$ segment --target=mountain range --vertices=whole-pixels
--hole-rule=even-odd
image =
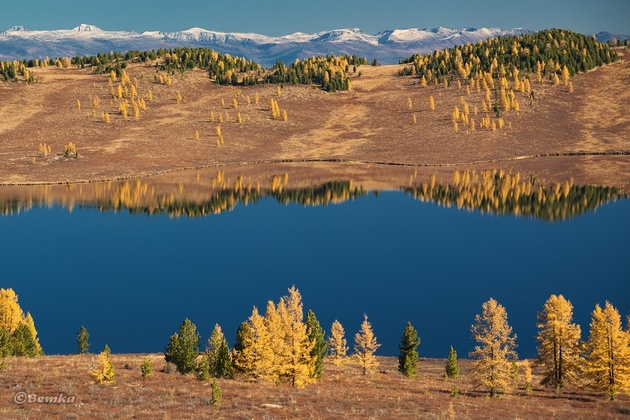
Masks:
[[[425,53],[503,35],[515,35],[533,32],[522,28],[505,30],[497,28],[474,28],[452,29],[447,28],[401,29],[383,31],[373,35],[367,34],[356,28],[325,31],[312,34],[298,33],[276,37],[252,33],[226,33],[197,28],[176,32],[149,31],[141,33],[130,31],[107,31],[92,25],[82,24],[72,29],[62,30],[29,30],[21,26],[15,26],[0,33],[0,60],[68,57],[90,55],[112,51],[123,52],[130,50],[147,50],[185,46],[210,48],[221,53],[248,58],[268,68],[278,61],[288,62],[316,55],[355,55],[388,64],[395,63],[416,53]],[[626,40],[628,36],[602,32],[597,35],[601,42],[616,39]]]

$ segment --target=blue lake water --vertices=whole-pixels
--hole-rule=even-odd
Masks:
[[[204,344],[216,322],[222,325],[231,346],[237,326],[249,316],[254,304],[264,311],[268,299],[276,301],[294,284],[302,293],[305,309],[313,309],[327,332],[335,318],[345,327],[350,349],[365,312],[382,346],[376,354],[395,356],[406,321],[411,321],[421,335],[420,356],[446,357],[451,344],[463,358],[476,345],[470,337],[470,327],[483,302],[493,297],[506,307],[509,322],[517,336],[520,357],[536,356],[536,315],[550,294],[562,294],[574,304],[574,319],[582,326],[583,338],[587,337],[590,314],[596,304],[610,300],[624,316],[630,313],[630,200],[613,201],[585,214],[558,223],[506,215],[497,216],[421,202],[399,192],[370,194],[340,204],[312,207],[295,204],[284,205],[269,197],[252,206],[238,205],[231,211],[199,218],[137,215],[76,208],[71,213],[62,207],[40,208],[0,218],[0,253],[2,260],[0,287],[15,289],[23,310],[32,312],[44,352],[48,354],[76,353],[76,334],[81,324],[87,327],[94,352],[108,343],[113,352],[160,352],[186,316],[198,326]]]

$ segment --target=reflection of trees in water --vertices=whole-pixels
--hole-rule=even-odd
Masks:
[[[266,197],[271,197],[284,204],[296,203],[305,206],[316,206],[337,203],[352,199],[367,194],[362,188],[353,186],[352,181],[334,181],[315,186],[297,189],[280,188],[272,185],[273,189],[265,189],[246,187],[236,184],[233,188],[219,189],[208,199],[201,202],[176,198],[173,194],[155,197],[155,205],[123,205],[128,201],[118,200],[97,203],[97,207],[103,210],[119,210],[125,208],[134,214],[144,213],[149,214],[168,214],[172,216],[203,216],[220,213],[231,210],[238,204],[256,203]]]
[[[134,214],[168,214],[175,217],[184,216],[194,217],[216,214],[231,210],[238,204],[245,205],[259,202],[262,198],[271,197],[280,203],[313,206],[326,205],[354,199],[368,193],[360,186],[355,186],[352,181],[333,181],[304,188],[287,188],[288,175],[271,177],[268,188],[261,188],[260,184],[246,185],[240,175],[233,184],[228,181],[220,170],[216,177],[211,179],[209,189],[200,188],[190,190],[182,184],[164,192],[156,193],[156,188],[140,180],[86,185],[68,185],[63,191],[55,190],[50,186],[38,187],[28,194],[18,198],[10,197],[0,203],[0,213],[4,215],[15,214],[33,207],[58,203],[67,208],[82,207],[98,208],[102,211],[117,211],[126,210]],[[557,183],[548,186],[538,185],[533,178],[521,179],[520,173],[510,174],[503,171],[481,171],[468,170],[454,172],[452,183],[438,184],[434,175],[427,182],[411,184],[401,190],[419,200],[434,202],[440,205],[497,214],[511,214],[551,221],[562,220],[593,210],[607,201],[625,197],[620,188],[585,185],[575,185],[571,182]]]
[[[551,221],[568,219],[594,209],[611,200],[625,197],[619,188],[589,185],[575,185],[568,181],[563,184],[555,183],[549,186],[536,185],[535,179],[522,180],[519,173],[514,175],[499,171],[480,171],[468,170],[461,173],[457,170],[453,176],[453,184],[436,185],[434,176],[428,182],[401,189],[406,193],[421,201],[430,201],[446,207],[456,206],[460,209],[476,210],[494,214],[511,214]]]

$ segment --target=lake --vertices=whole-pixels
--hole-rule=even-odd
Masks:
[[[469,329],[484,302],[493,297],[506,307],[509,322],[517,336],[519,357],[535,357],[536,315],[551,294],[562,294],[574,304],[574,320],[582,326],[583,338],[587,338],[590,314],[596,304],[610,300],[624,317],[630,313],[630,276],[628,272],[630,241],[630,201],[612,191],[571,186],[565,196],[556,187],[556,196],[570,204],[533,210],[535,201],[550,202],[554,187],[544,201],[532,191],[520,191],[508,207],[510,191],[501,202],[498,182],[494,200],[475,199],[477,209],[466,208],[470,193],[429,185],[433,180],[410,187],[378,192],[343,181],[297,190],[268,188],[229,187],[198,201],[153,193],[154,205],[140,204],[143,191],[153,191],[133,181],[125,188],[114,183],[67,188],[67,192],[52,194],[49,187],[34,187],[31,194],[15,194],[3,186],[5,216],[0,217],[1,288],[14,288],[22,308],[33,315],[43,349],[48,354],[76,353],[76,333],[82,324],[90,331],[91,352],[99,351],[107,343],[115,353],[162,351],[185,317],[196,323],[204,345],[216,322],[222,326],[231,346],[239,323],[247,319],[255,305],[263,312],[268,300],[277,301],[293,284],[302,292],[305,310],[313,309],[327,333],[336,318],[344,325],[350,349],[365,312],[382,347],[376,354],[395,356],[406,321],[411,321],[421,336],[420,357],[446,357],[451,344],[463,358],[475,347]],[[79,187],[99,191],[99,198],[61,200],[59,196],[74,194]],[[105,191],[116,191],[117,200],[103,198]]]

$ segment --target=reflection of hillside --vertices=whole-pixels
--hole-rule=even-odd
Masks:
[[[533,178],[521,179],[520,173],[512,174],[494,170],[439,171],[437,177],[426,172],[420,177],[415,169],[412,176],[405,167],[394,173],[379,174],[378,169],[353,165],[343,167],[338,171],[327,171],[328,167],[304,172],[304,166],[273,166],[263,173],[236,172],[244,168],[232,168],[231,172],[220,170],[192,171],[128,181],[82,184],[0,188],[0,212],[5,215],[26,211],[33,207],[60,205],[71,211],[74,207],[98,208],[102,211],[128,211],[135,214],[167,214],[174,217],[183,216],[195,217],[216,214],[231,210],[236,206],[259,202],[263,198],[270,197],[283,204],[293,203],[306,206],[314,206],[338,203],[364,195],[370,190],[401,190],[422,201],[430,201],[442,205],[497,214],[511,214],[548,220],[562,220],[593,210],[605,202],[623,196],[621,189],[613,187],[579,186],[569,182],[540,185]]]
[[[366,194],[361,188],[354,188],[351,181],[333,181],[318,186],[296,189],[287,189],[280,186],[273,188],[266,189],[247,187],[236,185],[232,188],[218,190],[207,200],[199,202],[185,199],[178,199],[172,194],[168,196],[156,196],[156,204],[151,206],[142,205],[120,206],[126,202],[122,200],[96,203],[101,210],[119,210],[124,207],[133,213],[160,214],[166,213],[172,216],[203,216],[220,213],[231,210],[238,204],[258,203],[264,197],[271,197],[284,204],[294,203],[306,206],[316,206],[342,202]],[[132,197],[140,198],[142,196],[133,193],[138,191],[139,186],[132,191]],[[125,188],[125,197],[128,197],[127,192]]]
[[[225,181],[223,175],[220,171],[216,178],[211,180],[211,186],[204,193],[194,192],[187,195],[184,191],[184,186],[180,184],[175,191],[157,193],[155,188],[139,180],[115,183],[111,182],[100,184],[75,185],[66,187],[66,197],[62,196],[57,187],[48,186],[36,187],[29,193],[18,198],[9,198],[0,202],[0,210],[3,215],[15,214],[38,206],[60,204],[72,210],[75,206],[97,208],[103,211],[118,211],[127,210],[134,214],[168,214],[172,216],[203,216],[231,210],[238,204],[255,203],[266,197],[271,197],[284,204],[294,203],[306,206],[316,206],[338,203],[367,194],[361,187],[354,187],[352,181],[336,181],[326,182],[320,185],[290,189],[285,187],[287,177],[273,177],[268,188],[261,188],[259,183],[255,186],[244,185],[241,176],[229,187]]]
[[[458,209],[478,210],[483,212],[497,214],[512,214],[519,216],[531,217],[551,221],[562,220],[579,215],[596,208],[612,199],[624,197],[619,188],[587,185],[577,186],[571,182],[555,183],[547,187],[535,184],[535,179],[522,180],[519,173],[513,175],[500,171],[480,171],[468,170],[461,173],[457,170],[453,176],[453,184],[436,185],[434,176],[428,182],[402,189],[408,194],[422,201],[430,201],[448,207],[456,205]]]

